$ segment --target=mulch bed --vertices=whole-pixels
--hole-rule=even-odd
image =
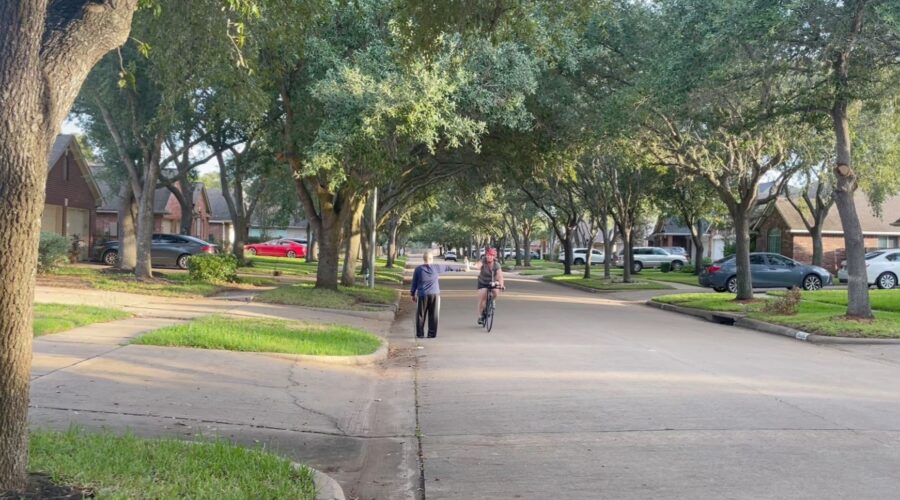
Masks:
[[[54,483],[52,479],[49,475],[41,473],[30,473],[28,484],[25,491],[10,491],[0,492],[0,500],[80,500],[86,498],[94,498],[94,491],[90,488],[85,488],[68,485],[61,485]]]

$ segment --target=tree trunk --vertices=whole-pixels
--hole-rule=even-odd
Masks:
[[[394,218],[391,218],[388,223],[388,238],[387,261],[386,268],[393,268],[396,259],[397,245],[397,235],[400,225],[398,220]]]
[[[572,230],[566,226],[564,238],[561,242],[564,248],[564,275],[572,275],[573,248],[573,243],[572,245],[573,237]]]
[[[752,278],[750,270],[750,241],[748,215],[747,211],[740,208],[732,211],[732,215],[736,239],[736,255],[735,255],[737,271],[737,293],[736,300],[749,300],[753,298]]]
[[[615,231],[613,227],[611,232],[607,217],[603,215],[599,224],[601,230],[604,236],[604,279],[611,279],[611,264],[613,252],[613,246],[615,235]]]
[[[194,224],[193,212],[194,210],[193,196],[194,192],[194,186],[186,178],[181,180],[180,187],[180,197],[176,196],[176,198],[179,202],[180,208],[182,212],[180,227],[180,234],[185,235],[202,236],[199,234],[193,234]]]
[[[597,232],[592,227],[588,236],[588,240],[586,246],[587,250],[586,252],[584,273],[583,278],[587,279],[591,278],[591,270],[593,251],[593,246],[596,239]]]
[[[864,239],[854,201],[854,193],[857,187],[857,180],[851,166],[851,146],[846,102],[837,102],[834,107],[832,115],[836,138],[836,165],[835,170],[836,184],[833,196],[840,218],[844,234],[847,268],[849,279],[847,316],[859,318],[873,318],[869,300],[867,272],[866,268]]]
[[[159,173],[159,150],[161,143],[161,137],[154,150],[148,155],[152,158],[145,162],[142,183],[142,190],[138,205],[136,250],[137,248],[137,260],[135,268],[135,276],[139,279],[145,279],[152,278],[152,264],[151,259],[152,237],[154,230],[154,195]]]
[[[322,289],[337,290],[338,260],[341,238],[341,225],[339,216],[332,210],[323,206],[321,230],[318,234],[317,242],[319,253],[317,272],[316,288]]]
[[[624,250],[623,259],[623,282],[628,283],[632,283],[633,256],[632,239],[633,238],[632,227],[629,225],[620,224],[619,231],[623,241]]]
[[[346,211],[346,226],[348,231],[345,257],[341,281],[341,285],[346,286],[354,286],[356,283],[356,273],[362,236],[361,231],[363,214],[364,216],[365,206],[364,200],[360,197],[353,197],[344,208]]]
[[[0,201],[0,271],[0,491],[24,486],[28,458],[27,449],[27,412],[28,408],[32,333],[32,302],[34,291],[34,279],[47,168],[46,164],[49,146],[35,133],[9,133],[10,122],[6,121],[0,128],[0,179],[4,179]],[[13,115],[24,121],[28,115]]]
[[[689,225],[690,229],[692,242],[694,246],[694,274],[699,275],[703,266],[703,257],[704,247],[701,232],[701,222],[698,220],[695,224]]]
[[[120,204],[117,216],[119,251],[119,261],[117,267],[121,270],[134,272],[137,260],[136,233],[135,221],[137,209],[132,190],[126,182],[120,191]]]
[[[317,232],[310,223],[308,227],[307,237],[308,235],[308,242],[306,262],[311,263],[317,262],[319,252]]]
[[[824,258],[823,237],[823,228],[821,224],[813,228],[810,233],[811,235],[813,247],[812,264],[816,266],[822,266]]]
[[[523,242],[524,260],[524,267],[531,267],[531,228],[529,227],[523,227],[522,234]]]
[[[0,324],[0,491],[19,490],[26,486],[28,461],[27,416],[31,370],[32,308],[41,216],[44,203],[49,152],[60,127],[89,71],[105,53],[126,41],[137,0],[128,0],[100,6],[93,4],[69,16],[69,22],[45,33],[47,10],[71,9],[67,2],[37,1],[0,1],[0,236]]]

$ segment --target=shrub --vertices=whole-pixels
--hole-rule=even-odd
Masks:
[[[693,264],[686,264],[682,266],[681,271],[683,273],[692,274],[695,272],[695,268]]]
[[[191,257],[188,262],[189,273],[192,280],[214,283],[229,282],[234,282],[237,278],[236,271],[237,273],[238,261],[234,256],[221,254],[198,254]]]
[[[67,261],[70,244],[66,237],[52,233],[46,232],[41,232],[38,253],[38,273],[44,273],[49,272]]]
[[[660,271],[663,273],[667,273],[671,271],[671,263],[667,262],[665,262],[660,265]]]
[[[702,261],[704,267],[705,266],[709,266],[713,264],[713,260],[712,259],[708,257],[704,257]]]
[[[796,315],[799,304],[802,299],[801,289],[794,287],[783,295],[775,299],[770,300],[763,306],[763,311],[767,313],[779,315]]]

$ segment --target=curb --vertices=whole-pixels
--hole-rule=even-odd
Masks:
[[[388,343],[386,339],[381,338],[381,345],[374,353],[366,355],[348,356],[335,356],[313,355],[298,354],[270,353],[265,352],[257,353],[271,357],[290,360],[316,362],[338,365],[353,366],[362,366],[369,365],[384,361],[388,358]]]
[[[674,290],[674,287],[669,287],[665,289],[638,289],[632,290],[624,289],[602,290],[584,286],[578,284],[558,281],[550,279],[545,276],[541,276],[538,280],[545,282],[554,284],[560,286],[596,294],[627,293],[649,291],[657,291]]]
[[[645,304],[651,307],[663,310],[697,317],[715,323],[729,325],[782,336],[817,344],[844,344],[867,345],[900,345],[900,339],[890,339],[841,337],[813,334],[787,326],[779,325],[749,318],[741,314],[735,313],[711,311],[685,307],[648,300]]]
[[[336,480],[330,476],[309,466],[304,466],[313,473],[313,480],[316,487],[316,500],[347,500],[342,488]],[[305,465],[297,463],[292,463],[292,468],[299,469]]]

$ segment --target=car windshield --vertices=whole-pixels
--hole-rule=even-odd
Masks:
[[[874,251],[866,254],[865,257],[866,260],[870,260],[874,258],[884,254],[886,252],[882,251]]]

